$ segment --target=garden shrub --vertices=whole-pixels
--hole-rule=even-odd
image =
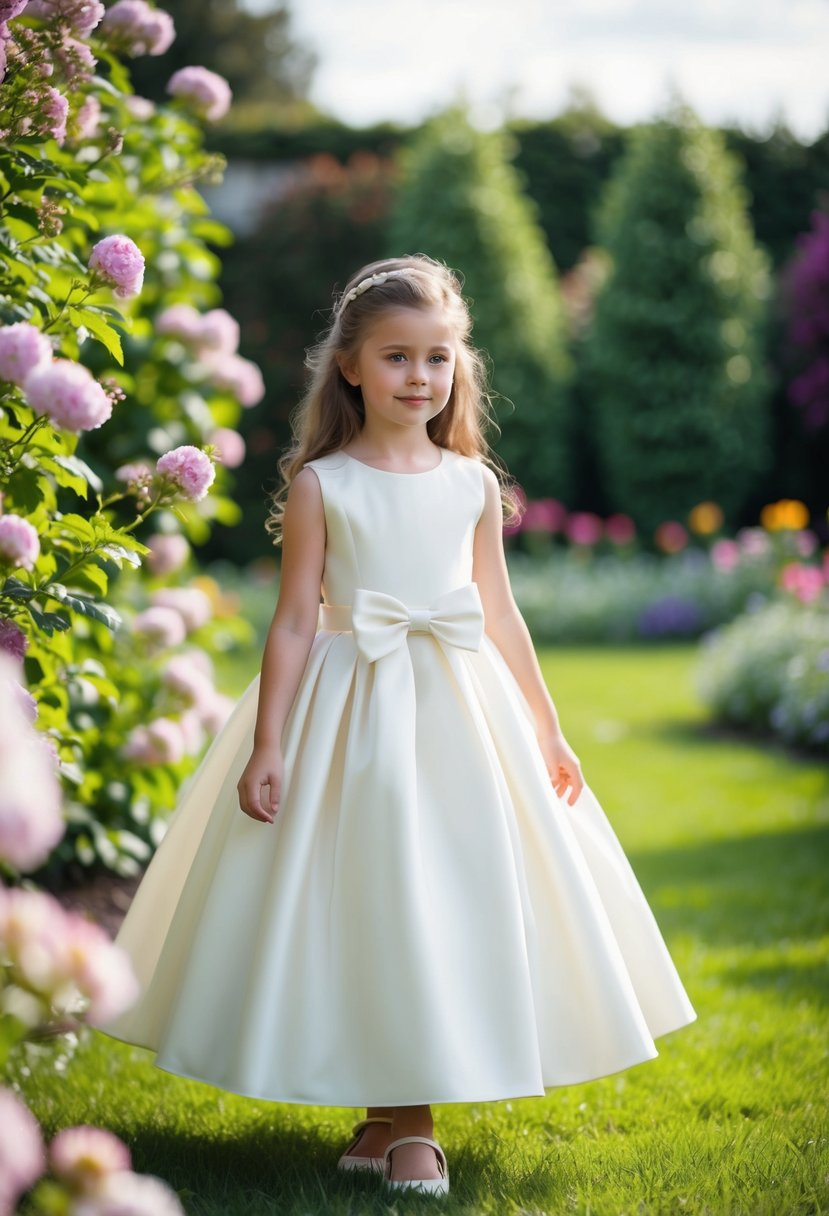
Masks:
[[[644,531],[651,531],[662,519],[683,516],[699,499],[713,499],[722,505],[729,526],[771,463],[768,372],[764,360],[764,334],[770,286],[769,260],[753,239],[737,162],[718,132],[705,128],[683,107],[669,118],[632,130],[627,151],[614,168],[596,222],[596,241],[610,257],[607,276],[599,291],[584,345],[586,389],[597,459],[610,509],[628,511]]]

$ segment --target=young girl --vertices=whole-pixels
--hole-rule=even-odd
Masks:
[[[295,423],[296,444],[279,462],[284,481],[266,525],[282,546],[280,592],[261,667],[187,786],[118,935],[142,982],[142,998],[105,1032],[154,1050],[158,1067],[247,1096],[287,1102],[366,1107],[338,1165],[378,1170],[387,1186],[447,1193],[448,1161],[433,1134],[431,1104],[506,1100],[604,1076],[657,1056],[654,1040],[696,1018],[639,884],[562,731],[508,580],[502,541],[503,508],[515,499],[482,437],[488,417],[481,358],[469,343],[470,318],[454,274],[426,256],[374,262],[353,276],[337,303],[330,328],[309,361],[314,374]]]

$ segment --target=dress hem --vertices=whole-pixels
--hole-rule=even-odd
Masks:
[[[482,1093],[477,1095],[431,1096],[408,1097],[402,1102],[388,1097],[370,1098],[362,1097],[356,1101],[320,1097],[276,1096],[239,1089],[200,1077],[172,1065],[159,1063],[157,1059],[152,1061],[153,1067],[170,1075],[201,1083],[234,1095],[258,1101],[300,1105],[355,1108],[381,1106],[460,1104],[547,1097],[552,1090],[590,1082],[614,1075],[657,1058],[660,1054],[655,1047],[652,1053],[634,1058],[609,1070],[568,1080],[542,1081],[543,1088],[519,1093]],[[134,1041],[120,1038],[117,1034],[95,1027],[98,1033],[153,1053],[156,1049]],[[654,1035],[655,1040],[693,1023],[698,1017],[694,1016]]]

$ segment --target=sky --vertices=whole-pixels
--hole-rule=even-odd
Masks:
[[[654,117],[677,94],[711,125],[736,124],[758,135],[782,118],[802,140],[810,141],[829,127],[829,0],[291,0],[293,32],[319,57],[311,97],[319,107],[356,126],[386,120],[412,124],[462,98],[470,104],[473,120],[481,127],[497,127],[508,117],[551,118],[566,108],[573,87],[588,89],[603,112],[622,125]],[[252,12],[271,8],[269,0],[243,0]]]

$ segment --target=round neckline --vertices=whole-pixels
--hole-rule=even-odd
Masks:
[[[429,469],[408,473],[392,470],[385,470],[368,464],[354,457],[349,453],[343,450],[343,455],[353,462],[373,472],[380,473],[387,476],[406,477],[404,478],[425,476],[438,470],[445,464],[445,454],[447,449],[440,447],[441,456],[439,461],[436,465]]]

